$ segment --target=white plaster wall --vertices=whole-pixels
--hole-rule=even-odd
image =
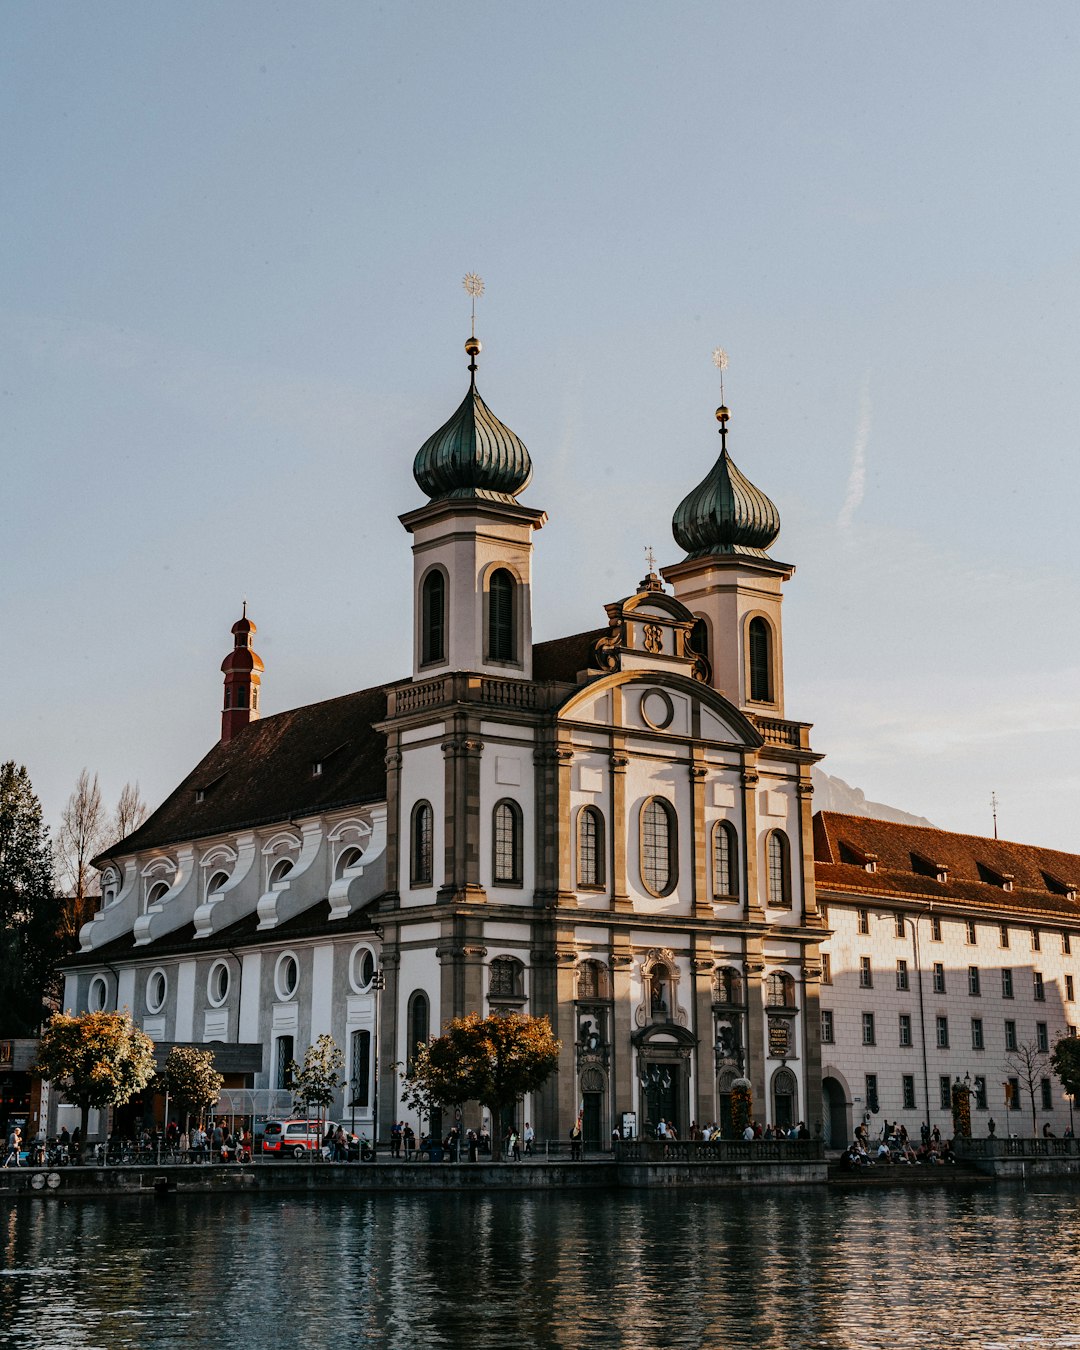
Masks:
[[[178,964],[176,974],[176,1018],[174,1035],[177,1042],[195,1042],[194,1023],[195,986],[197,964],[195,960],[183,960]]]
[[[445,760],[439,741],[403,749],[400,779],[400,843],[398,851],[398,886],[403,906],[433,904],[437,890],[444,882],[445,815]],[[433,809],[433,869],[431,886],[414,888],[410,887],[411,823],[413,806],[421,800],[429,800]],[[444,730],[441,723],[436,734],[440,741]]]
[[[332,944],[324,943],[314,947],[312,953],[312,969],[310,1010],[311,1044],[322,1034],[333,1034],[332,1020],[334,997],[334,948]]]

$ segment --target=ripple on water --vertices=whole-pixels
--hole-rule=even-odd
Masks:
[[[988,1193],[808,1192],[762,1190],[737,1194],[465,1195],[331,1196],[307,1198],[209,1197],[19,1204],[2,1212],[5,1247],[0,1254],[0,1347],[84,1350],[200,1346],[214,1339],[271,1350],[299,1345],[591,1347],[727,1347],[887,1350],[963,1345],[995,1350],[1080,1346],[1080,1256],[1074,1236],[1080,1200],[1075,1190]]]

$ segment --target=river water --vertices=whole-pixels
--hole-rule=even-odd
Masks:
[[[737,1193],[410,1194],[366,1196],[117,1198],[99,1201],[26,1200],[0,1207],[0,1347],[118,1350],[122,1347],[353,1347],[677,1347],[840,1347],[977,1346],[995,1350],[1080,1346],[1080,1190],[1047,1187],[1043,1190],[889,1191],[750,1190]]]

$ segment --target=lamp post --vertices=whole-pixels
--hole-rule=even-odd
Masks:
[[[928,909],[918,913],[913,920],[907,913],[901,913],[900,917],[911,927],[919,1006],[921,1051],[924,1085],[925,1125],[928,1136],[930,1129],[930,1102],[924,994],[919,942],[918,922],[929,913]],[[883,917],[896,917],[892,915]]]
[[[373,1067],[373,1124],[372,1159],[374,1160],[378,1141],[379,1125],[379,1060],[380,1054],[379,1029],[381,994],[385,987],[385,973],[379,967],[373,975],[371,986],[374,996],[374,1044]]]

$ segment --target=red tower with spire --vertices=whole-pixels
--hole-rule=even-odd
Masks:
[[[247,617],[245,600],[241,619],[233,625],[234,648],[222,663],[221,669],[225,676],[221,739],[225,744],[246,725],[260,716],[259,707],[260,674],[264,669],[264,664],[252,647],[252,640],[257,626]]]

